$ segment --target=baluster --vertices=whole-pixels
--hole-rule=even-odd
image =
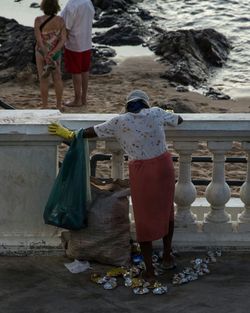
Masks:
[[[192,213],[190,208],[195,199],[197,194],[196,189],[192,182],[191,177],[191,156],[193,151],[197,150],[198,146],[198,142],[174,142],[174,148],[179,154],[179,170],[178,181],[176,185],[175,192],[175,201],[177,208],[175,218],[175,225],[178,227],[186,227],[191,224],[195,224],[196,220],[196,216]]]
[[[96,149],[96,145],[97,141],[95,140],[88,140],[89,149],[89,153],[90,155],[92,151]]]
[[[240,193],[240,197],[242,201],[245,205],[244,210],[241,214],[238,215],[239,226],[239,230],[241,231],[248,230],[249,232],[250,226],[250,142],[243,142],[242,145],[243,149],[247,152],[247,157],[248,161],[247,166],[247,171],[246,180],[242,186],[241,185]]]
[[[209,150],[213,153],[213,167],[212,180],[208,186],[207,186],[205,195],[207,200],[210,204],[210,211],[205,217],[204,230],[212,231],[214,230],[218,231],[221,227],[224,222],[225,226],[222,230],[229,229],[231,232],[231,224],[227,225],[226,223],[231,221],[231,217],[225,210],[225,205],[230,198],[231,194],[230,189],[228,185],[225,180],[225,169],[224,165],[225,159],[225,152],[232,148],[232,142],[208,142],[208,146]],[[211,225],[212,224],[219,224],[218,227]]]
[[[120,146],[117,142],[112,141],[108,141],[107,143],[106,141],[106,149],[111,152],[112,156],[112,162],[111,160],[112,165],[111,172],[111,177],[114,179],[123,179],[124,177],[124,153]]]

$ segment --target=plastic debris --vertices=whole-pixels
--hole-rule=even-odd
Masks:
[[[114,277],[116,277],[124,275],[126,273],[126,269],[121,267],[117,267],[119,268],[114,268],[107,272],[107,276]]]
[[[192,266],[190,267],[185,267],[183,271],[179,273],[174,275],[172,281],[173,285],[179,285],[187,283],[196,280],[201,276],[202,276],[206,275],[210,273],[210,269],[208,268],[208,264],[217,262],[216,257],[218,257],[222,255],[222,254],[220,250],[216,250],[215,252],[211,250],[209,250],[206,257],[202,259],[201,258],[197,258],[193,260],[190,261],[190,262]]]
[[[145,269],[145,264],[142,257],[139,253],[138,245],[134,244],[133,247],[133,253],[131,256],[131,266],[127,267],[118,267],[110,269],[106,274],[94,273],[91,276],[91,280],[97,284],[101,284],[105,290],[112,290],[119,285],[129,288],[137,295],[143,295],[151,292],[156,295],[166,294],[168,291],[167,285],[163,285],[159,282],[151,283],[146,281],[141,277],[142,273]],[[196,258],[190,261],[190,266],[185,267],[182,272],[174,274],[172,281],[173,285],[182,285],[196,280],[205,275],[210,273],[208,266],[212,263],[216,262],[216,258],[222,255],[221,251],[218,249],[216,250],[209,250],[204,258]],[[152,257],[152,260],[156,275],[160,274],[160,265],[162,261],[162,252],[155,252]],[[120,283],[122,279],[124,283]]]
[[[82,261],[74,260],[74,262],[70,263],[64,263],[65,267],[72,273],[78,273],[83,272],[91,268],[89,262],[87,261]]]
[[[111,290],[117,287],[117,281],[115,277],[110,278],[106,283],[105,281],[105,284],[103,286],[103,288],[107,290]]]
[[[153,292],[153,294],[157,295],[161,295],[165,293],[167,293],[168,289],[167,286],[162,286],[154,288],[152,292]]]
[[[137,287],[139,288],[134,288],[133,290],[134,294],[139,295],[143,295],[149,293],[149,289],[145,287]]]

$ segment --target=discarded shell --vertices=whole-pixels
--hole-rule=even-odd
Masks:
[[[155,254],[152,256],[152,262],[155,263],[159,262],[159,256]]]
[[[133,290],[134,294],[141,295],[149,293],[149,289],[144,287],[140,287],[138,288],[134,288]]]
[[[145,281],[143,279],[139,278],[134,278],[132,279],[132,283],[131,287],[133,288],[142,287],[144,285]]]
[[[107,276],[112,277],[116,277],[124,275],[126,272],[126,270],[124,268],[120,267],[116,268],[114,268],[107,272]]]
[[[216,250],[215,252],[215,256],[220,257],[222,256],[222,251],[220,250]]]
[[[160,287],[154,288],[152,292],[154,293],[152,294],[161,295],[165,293],[167,293],[168,289],[167,286],[162,286]]]
[[[102,284],[106,283],[109,279],[109,277],[105,276],[101,276],[101,274],[97,273],[93,273],[91,276],[91,281],[96,283],[98,284]]]
[[[132,279],[128,277],[126,279],[125,277],[124,284],[126,287],[131,287],[132,285]]]
[[[103,286],[103,288],[107,290],[111,290],[117,287],[117,283],[116,278],[112,278],[108,280]]]

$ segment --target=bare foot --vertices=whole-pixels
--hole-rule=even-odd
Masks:
[[[142,272],[142,275],[141,275],[144,280],[150,283],[153,283],[156,279],[156,275],[155,277],[154,273],[146,271]]]
[[[86,99],[82,99],[82,105],[85,106],[87,105],[87,100]]]
[[[61,107],[56,108],[61,112],[65,112],[65,108]]]
[[[84,104],[80,103],[76,103],[75,101],[70,101],[72,102],[67,102],[63,103],[64,106],[71,107],[80,107]]]
[[[172,255],[168,257],[169,258],[163,259],[161,266],[159,267],[164,270],[168,270],[175,269],[177,265],[176,264],[175,259]]]

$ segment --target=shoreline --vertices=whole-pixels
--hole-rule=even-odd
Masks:
[[[170,86],[170,84],[167,80],[160,78],[160,74],[165,71],[165,66],[157,61],[155,56],[147,56],[141,57],[137,56],[123,59],[120,60],[118,65],[114,66],[110,73],[101,75],[90,75],[88,94],[88,105],[83,107],[75,108],[65,108],[65,112],[81,113],[117,113],[121,112],[126,95],[133,89],[141,89],[147,92],[151,100],[151,105],[161,105],[176,102],[183,102],[187,108],[196,113],[246,113],[250,112],[250,97],[246,97],[238,99],[222,100],[213,100],[199,93],[191,91],[187,92],[178,92],[175,88]],[[1,99],[18,109],[40,109],[40,97],[38,81],[36,75],[28,73],[21,73],[16,80],[1,84]],[[63,101],[72,101],[73,91],[72,79],[64,81],[64,94]],[[49,93],[50,108],[55,109],[55,97],[52,82]]]
[[[171,2],[171,6],[163,0],[156,4],[148,0],[142,2],[135,2],[136,10],[146,10],[152,15],[155,25],[169,31],[173,31],[192,28],[196,29],[212,28],[220,32],[221,30],[232,42],[233,48],[230,53],[225,65],[221,68],[215,68],[213,73],[206,84],[228,95],[235,100],[250,97],[249,77],[248,73],[249,45],[247,30],[247,16],[246,5],[240,1],[236,1],[231,5],[232,13],[235,18],[233,19],[223,10],[216,10],[216,7],[210,6],[209,1],[205,1],[203,5],[198,1],[194,1],[193,6],[195,10],[195,14],[193,14],[192,9],[188,3],[180,6],[177,0]],[[29,0],[25,0],[16,2],[13,0],[2,0],[3,4],[2,9],[1,16],[11,19],[15,19],[22,25],[33,27],[35,17],[41,14],[41,9],[29,7],[35,1]],[[119,46],[114,47],[110,46],[116,50],[118,59],[125,57],[142,56],[150,54],[146,47],[134,46]],[[103,23],[101,27],[93,27],[93,34],[108,30]],[[65,7],[67,0],[60,0],[61,10]],[[143,19],[142,23],[149,27],[151,20]],[[167,20],[165,15],[167,7],[169,13]],[[240,35],[235,37],[235,29]],[[209,16],[205,11],[211,10]],[[95,21],[99,21],[99,14]],[[132,4],[132,11],[134,10]]]

